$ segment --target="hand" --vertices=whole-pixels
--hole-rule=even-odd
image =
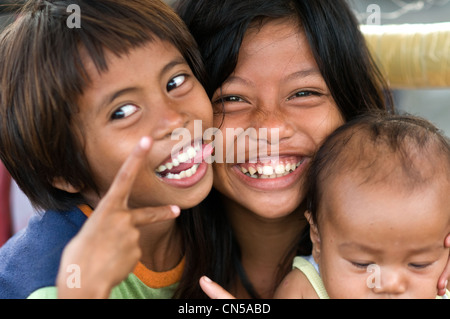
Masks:
[[[200,285],[203,291],[212,299],[236,299],[236,298],[219,285],[207,277],[205,276],[204,276],[200,278]]]
[[[439,279],[438,284],[438,296],[442,296],[446,293],[446,289],[450,289],[448,281],[450,277],[450,255],[449,253],[449,257],[446,268],[445,268],[443,273]],[[450,234],[448,234],[445,240],[445,246],[446,248],[450,248]]]
[[[153,207],[146,207],[132,210],[128,206],[128,199],[135,179],[151,147],[151,139],[144,136],[120,169],[106,195],[102,198],[94,212],[85,223],[78,234],[70,241],[63,252],[57,280],[58,298],[108,298],[112,288],[121,282],[133,271],[141,257],[141,251],[139,245],[139,232],[138,227],[154,223],[160,221],[174,219],[179,215],[180,210],[177,206]],[[68,282],[70,274],[67,269],[74,264],[79,271],[80,286],[76,288],[70,288]]]

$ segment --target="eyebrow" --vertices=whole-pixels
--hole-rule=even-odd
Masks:
[[[356,249],[370,253],[375,254],[380,253],[381,251],[381,250],[364,245],[359,243],[351,242],[344,242],[338,246],[340,250],[341,249]]]
[[[238,76],[232,75],[226,80],[225,80],[223,84],[222,85],[233,83],[235,83],[250,87],[255,87],[254,83]]]
[[[344,249],[348,248],[359,249],[359,250],[374,254],[381,253],[382,249],[377,249],[363,244],[351,242],[345,242],[339,245],[339,249]],[[427,246],[416,248],[409,249],[406,251],[412,255],[420,254],[433,251],[437,251],[437,250],[445,248],[444,245],[433,245],[435,244]]]
[[[312,76],[321,76],[321,73],[316,67],[312,68],[295,72],[287,76],[284,80],[285,82],[289,82],[290,81],[304,78]]]
[[[318,68],[309,68],[311,69],[301,70],[293,73],[289,75],[283,79],[283,82],[287,82],[312,76],[322,75]],[[231,75],[224,83],[224,84],[235,83],[250,87],[255,87],[254,83],[241,77],[235,75]]]
[[[120,97],[127,94],[135,92],[141,90],[139,89],[141,88],[133,86],[135,87],[130,87],[124,88],[114,92],[106,97],[101,104],[100,103],[101,107],[102,108],[110,104],[115,100]],[[187,64],[186,60],[182,57],[180,56],[171,61],[164,66],[161,70],[159,74],[159,78],[161,78],[167,73],[171,71],[175,66],[183,64]]]

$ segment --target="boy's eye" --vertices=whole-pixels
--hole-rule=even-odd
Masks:
[[[186,80],[186,75],[178,75],[170,80],[167,85],[166,88],[168,92],[181,86]]]
[[[111,119],[114,120],[125,118],[133,114],[139,110],[139,109],[136,105],[130,104],[126,104],[128,105],[124,105],[119,108],[111,115]]]

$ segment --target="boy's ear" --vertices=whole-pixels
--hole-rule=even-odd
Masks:
[[[80,189],[75,187],[71,184],[61,177],[57,177],[53,179],[53,181],[52,185],[56,188],[64,191],[70,193],[78,193],[81,191]]]
[[[305,216],[308,221],[310,225],[310,237],[313,245],[313,249],[312,253],[315,260],[318,264],[318,262],[320,258],[321,244],[319,232],[317,226],[314,222],[310,211],[305,211]]]

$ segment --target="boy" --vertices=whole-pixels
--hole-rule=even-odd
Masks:
[[[181,210],[196,206],[209,193],[212,183],[212,170],[205,162],[197,139],[186,146],[190,154],[195,153],[195,164],[191,158],[182,163],[173,164],[172,150],[177,142],[171,140],[171,132],[182,126],[194,135],[194,120],[203,120],[206,127],[210,127],[212,119],[211,103],[197,78],[202,78],[202,64],[194,41],[182,22],[166,4],[157,0],[96,0],[40,1],[31,0],[22,8],[15,23],[5,30],[0,39],[0,157],[22,190],[43,213],[33,218],[26,229],[10,240],[0,251],[0,298],[51,298],[58,297],[107,298],[171,298],[179,287],[190,283],[180,281],[185,264],[195,259],[188,253],[192,243],[185,225],[175,220]],[[79,26],[68,22],[74,8],[79,8]]]

